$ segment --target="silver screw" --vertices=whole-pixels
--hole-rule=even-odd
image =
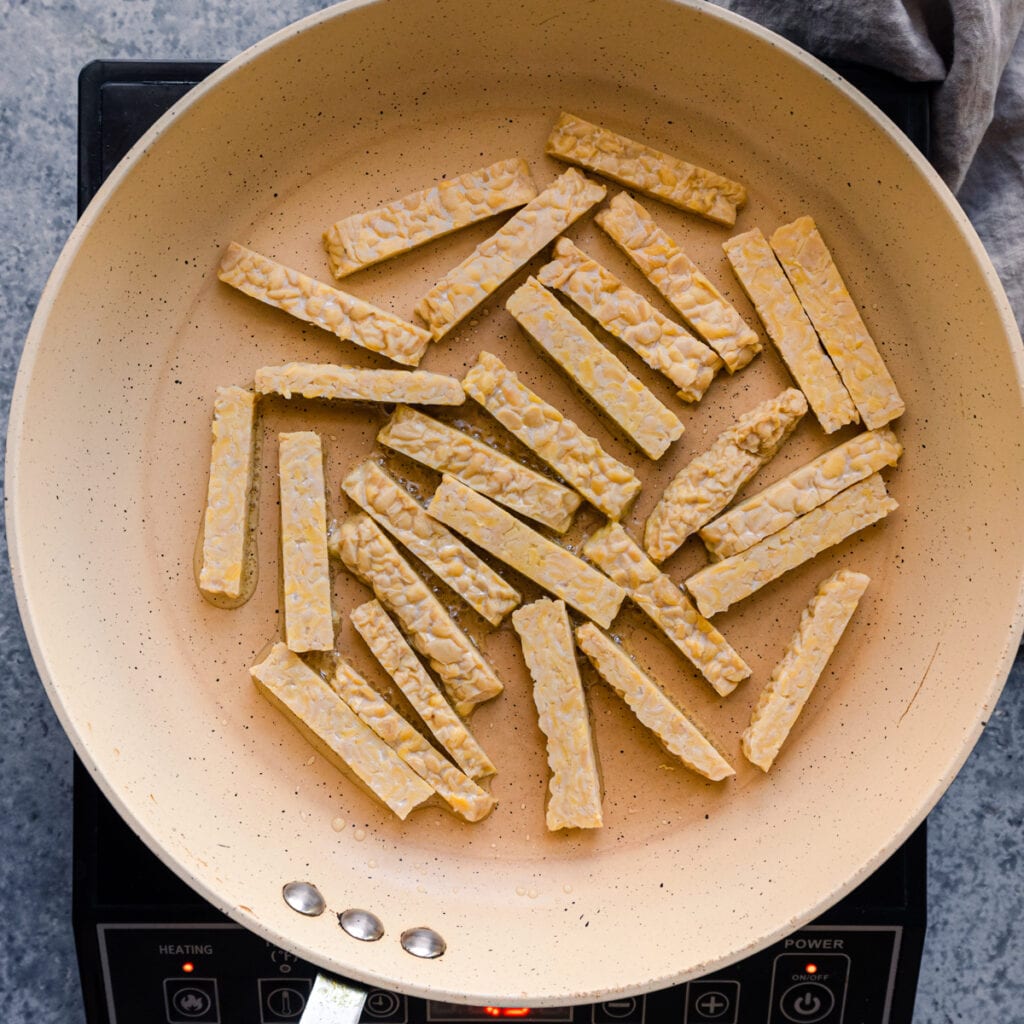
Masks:
[[[325,899],[314,884],[307,882],[294,881],[286,884],[283,888],[282,893],[284,900],[293,910],[308,916],[318,916],[324,912],[326,905]]]
[[[341,927],[347,934],[362,941],[378,941],[384,934],[384,928],[379,918],[371,912],[359,909],[350,908],[337,915]]]
[[[416,927],[405,931],[401,934],[400,941],[402,946],[408,953],[421,958],[438,958],[446,951],[446,944],[443,938],[433,929],[426,927]]]

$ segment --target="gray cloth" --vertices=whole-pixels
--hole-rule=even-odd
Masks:
[[[905,79],[937,83],[932,110],[932,159],[941,176],[956,194],[979,234],[1001,278],[1019,323],[1024,330],[1024,33],[1024,0],[718,0],[720,5],[760,23],[820,56],[842,58],[885,70]]]

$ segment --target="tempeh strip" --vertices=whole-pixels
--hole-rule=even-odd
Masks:
[[[584,433],[576,424],[525,386],[497,357],[487,352],[481,352],[475,365],[462,380],[465,393],[476,401],[592,504],[610,518],[617,520],[624,514],[640,490],[641,484],[632,469],[606,453],[597,440]]]
[[[572,633],[565,605],[562,601],[542,599],[517,609],[511,619],[520,638],[524,657],[533,681],[533,695],[538,713],[539,726],[546,738],[547,759],[551,774],[546,815],[547,828],[552,831],[568,828],[596,828],[602,826],[601,789],[587,706],[576,660]]]
[[[563,237],[557,240],[554,249],[555,259],[540,268],[537,277],[543,285],[558,290],[599,323],[603,329],[627,345],[642,358],[648,366],[665,376],[677,386],[679,397],[688,402],[695,402],[701,399],[723,362],[714,351],[661,313],[604,267],[581,251],[571,240]]]
[[[737,209],[745,204],[748,195],[744,186],[725,177],[563,112],[548,138],[546,151],[549,155],[583,167],[636,191],[727,226],[735,224]]]
[[[720,513],[751,478],[773,458],[806,411],[808,403],[797,389],[788,389],[776,397],[761,403],[716,438],[711,447],[696,457],[673,478],[645,523],[644,547],[654,561],[661,562],[675,551],[692,534]]]
[[[378,601],[372,600],[351,611],[350,619],[374,656],[404,695],[438,741],[468,775],[475,779],[496,773],[496,768],[463,722],[450,706],[407,642]]]
[[[723,611],[814,556],[883,518],[899,506],[887,493],[881,477],[876,473],[842,492],[820,507],[800,517],[784,529],[738,554],[707,566],[686,580],[685,584],[701,612],[708,617]]]
[[[415,647],[426,659],[441,679],[459,714],[466,715],[478,704],[499,694],[504,688],[491,667],[385,535],[368,516],[361,514],[345,520],[331,534],[331,551],[356,575],[369,584],[378,600],[396,616]]]
[[[834,365],[826,354],[797,296],[760,230],[756,228],[723,242],[723,248],[740,284],[753,304],[766,331],[826,433],[832,433],[846,424],[860,422],[858,412]]]
[[[429,372],[382,369],[367,369],[329,364],[310,364],[293,362],[278,366],[258,368],[255,375],[255,389],[262,394],[277,394],[289,399],[296,394],[308,399],[320,398],[334,400],[454,406],[462,404],[466,398],[457,378]]]
[[[237,602],[243,596],[247,581],[247,549],[250,542],[250,505],[254,480],[255,424],[257,396],[249,390],[232,386],[217,388],[215,393],[210,466],[206,509],[204,514],[202,548],[198,585],[204,596],[215,601]]]
[[[453,810],[467,821],[476,822],[487,816],[496,804],[494,798],[448,761],[356,671],[342,659],[338,658],[330,682],[332,688],[366,725],[401,757]]]
[[[449,179],[376,208],[341,219],[324,233],[323,240],[334,276],[340,279],[361,269],[406,252],[469,225],[524,204],[537,195],[526,160],[513,158]]]
[[[325,490],[321,441],[317,434],[308,431],[279,434],[279,463],[282,567],[286,645],[295,652],[332,650],[334,637],[331,603],[331,585],[328,561]]]
[[[431,337],[426,331],[359,298],[326,285],[304,274],[232,242],[222,260],[218,275],[221,280],[252,297],[374,352],[406,365],[417,366],[429,343]]]
[[[831,357],[867,429],[877,429],[903,414],[905,405],[887,368],[812,218],[805,216],[776,230],[771,237],[771,244],[825,348]]]
[[[521,600],[520,595],[460,540],[434,519],[390,476],[373,461],[365,461],[354,468],[343,480],[342,487],[347,495],[426,565],[446,584],[495,627]]]
[[[560,533],[567,529],[582,499],[576,492],[523,465],[510,457],[458,430],[407,407],[399,407],[376,437],[378,442],[440,472],[452,475],[468,486],[503,505]]]
[[[436,491],[428,507],[430,514],[587,616],[608,627],[617,613],[626,593],[620,587],[570,552],[544,537],[489,500],[447,475]]]
[[[535,278],[531,277],[508,298],[506,307],[531,339],[563,369],[574,383],[652,459],[659,459],[673,442],[683,434],[683,426],[677,417],[603,345]]]
[[[759,697],[748,727],[740,738],[744,757],[767,773],[773,763],[851,619],[870,581],[868,575],[840,569],[820,585],[814,597],[802,613],[798,629]]]
[[[682,590],[653,564],[620,524],[610,523],[588,538],[583,548],[584,555],[627,591],[628,595],[702,674],[720,696],[726,696],[733,691],[738,683],[750,676],[752,671],[716,628],[696,610]]]
[[[576,628],[577,644],[594,666],[600,676],[626,703],[643,725],[652,731],[668,752],[676,756],[687,767],[713,781],[719,781],[736,773],[696,726],[674,703],[656,682],[643,672],[621,648],[590,622]]]
[[[714,559],[734,555],[786,527],[798,517],[820,506],[842,491],[884,467],[896,465],[904,449],[890,429],[885,427],[877,431],[867,431],[832,449],[734,507],[700,530],[700,535]]]
[[[434,339],[438,340],[467,316],[504,282],[523,266],[546,245],[606,195],[605,187],[591,181],[571,167],[514,215],[493,235],[479,245],[469,257],[446,274],[418,303],[415,311],[428,326]]]
[[[250,673],[263,696],[287,717],[319,753],[345,774],[352,776],[400,818],[405,819],[411,811],[434,795],[434,789],[422,779],[341,700],[325,681],[282,643],[276,643],[262,661],[251,667]]]
[[[620,193],[595,217],[596,222],[681,315],[689,326],[717,352],[731,374],[744,367],[761,351],[762,343],[758,336],[684,252],[655,222],[642,206],[625,193]]]

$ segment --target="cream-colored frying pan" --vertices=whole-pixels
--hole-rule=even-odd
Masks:
[[[114,805],[169,866],[237,922],[330,971],[402,991],[473,1003],[558,1004],[648,990],[726,965],[804,923],[864,878],[923,819],[965,759],[997,700],[1020,635],[1024,540],[1018,524],[1024,477],[1020,347],[1009,308],[981,246],[953,198],[890,123],[823,67],[768,32],[701,4],[671,1],[385,0],[332,7],[246,52],[197,88],[132,151],[87,211],[54,269],[26,345],[12,411],[8,453],[8,527],[19,602],[41,677],[78,752]],[[621,641],[701,722],[738,771],[734,780],[711,784],[674,763],[606,687],[586,676],[605,789],[605,828],[577,835],[545,832],[545,751],[515,633],[462,617],[506,682],[506,693],[474,713],[475,733],[499,767],[496,812],[474,826],[427,807],[401,824],[322,760],[254,689],[247,668],[279,630],[276,455],[279,430],[312,428],[324,437],[331,515],[345,512],[340,477],[371,451],[386,411],[271,400],[264,405],[258,591],[239,611],[216,610],[200,598],[193,579],[193,547],[205,497],[213,388],[288,359],[384,366],[383,361],[219,284],[215,266],[232,239],[329,281],[320,233],[337,218],[508,156],[523,155],[542,185],[562,168],[542,153],[548,129],[565,109],[745,182],[751,195],[736,227],[771,229],[805,212],[816,217],[908,403],[897,429],[907,452],[888,484],[901,507],[886,520],[715,619],[755,674],[724,700],[630,611],[614,624]],[[482,348],[494,352],[640,474],[645,486],[627,526],[640,525],[668,479],[734,417],[789,383],[774,351],[715,383],[699,407],[682,407],[668,382],[645,377],[686,423],[686,436],[656,465],[613,432],[533,350],[504,309],[507,287],[426,356],[423,368],[461,374]],[[873,583],[774,770],[767,777],[742,759],[738,741],[757,696],[818,582],[842,565],[869,573]],[[492,221],[350,278],[344,287],[409,319],[417,298],[497,226]],[[652,202],[649,207],[753,325],[757,323],[720,250],[728,230]],[[337,567],[338,644],[376,682],[384,680],[347,618],[370,592]],[[834,444],[806,420],[749,493]],[[568,233],[635,287],[651,292],[587,217]],[[384,938],[362,943],[339,928],[336,914],[355,907],[379,916]],[[303,917],[281,898],[290,881],[316,884],[329,912]],[[399,937],[419,925],[436,930],[447,948],[436,960],[409,955]],[[703,563],[695,542],[665,564],[676,581]],[[452,417],[505,444],[509,437],[468,406]],[[590,511],[569,536],[574,544],[599,521]]]

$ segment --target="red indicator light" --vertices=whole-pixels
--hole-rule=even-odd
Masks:
[[[507,1008],[487,1006],[483,1008],[485,1014],[491,1017],[498,1018],[524,1018],[529,1016],[532,1012],[530,1008]]]
[[[195,969],[194,963],[190,962],[183,963],[181,968],[184,973],[188,974],[192,973]]]
[[[817,965],[813,963],[809,963],[805,965],[805,972],[809,974],[813,974],[817,973],[818,969]]]

